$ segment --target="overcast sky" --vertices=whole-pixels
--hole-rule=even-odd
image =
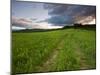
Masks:
[[[36,28],[45,29],[60,28],[64,26],[65,25],[71,25],[75,23],[90,24],[95,24],[96,14],[96,7],[94,6],[79,5],[63,4],[57,4],[51,3],[53,4],[47,3],[42,3],[28,2],[18,1],[12,0],[12,28],[17,29],[21,28],[21,29],[25,28],[32,29],[32,28],[34,29]]]

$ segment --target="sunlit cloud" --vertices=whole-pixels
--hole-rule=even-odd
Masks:
[[[96,24],[96,19],[91,20],[93,21],[88,22],[88,24]]]
[[[18,26],[16,27],[20,26],[19,27],[31,28],[32,22],[31,20],[22,18],[12,17],[12,26]]]
[[[53,29],[62,28],[64,26],[55,26],[51,24],[50,24],[47,22],[39,22],[41,23],[32,22],[32,20],[31,19],[27,19],[23,18],[12,17],[12,23],[13,29],[19,29],[17,28],[21,29],[25,29],[23,28],[28,29]]]

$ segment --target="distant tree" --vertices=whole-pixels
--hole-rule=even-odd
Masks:
[[[75,23],[74,25],[75,27],[79,27],[83,25],[80,23]]]

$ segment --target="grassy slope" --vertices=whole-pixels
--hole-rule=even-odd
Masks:
[[[12,72],[17,73],[21,73],[26,72],[24,73],[35,72],[40,72],[57,71],[71,70],[86,69],[91,69],[95,68],[96,64],[95,59],[96,61],[95,56],[96,50],[95,43],[96,39],[95,34],[95,28],[84,29],[78,28],[76,29],[72,28],[68,28],[70,29],[56,30],[57,31],[40,32],[22,33],[13,33],[12,36],[12,60]]]

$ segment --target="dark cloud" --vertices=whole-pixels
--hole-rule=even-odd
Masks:
[[[56,15],[63,14],[65,11],[65,9],[66,11],[69,6],[64,4],[63,5],[59,4],[61,5],[57,4],[46,4],[45,3],[44,8],[49,10],[49,14],[52,15]]]
[[[55,25],[59,25],[68,24],[72,24],[72,22],[74,22],[72,17],[65,15],[67,16],[62,15],[58,15],[60,16],[52,16],[52,17],[48,19],[48,23],[53,23]],[[67,18],[66,19],[66,17],[67,17]]]
[[[96,7],[94,6],[80,5],[76,5],[62,4],[46,4],[45,3],[44,8],[48,10],[50,12],[47,14],[51,15],[51,18],[48,19],[48,23],[61,24],[66,24],[79,23],[83,23],[91,21],[96,18]]]

